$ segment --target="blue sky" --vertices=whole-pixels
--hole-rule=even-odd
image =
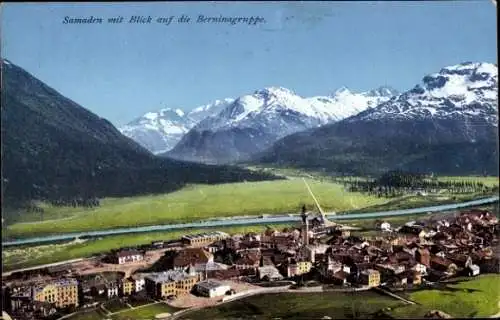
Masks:
[[[216,99],[239,96],[267,86],[284,86],[303,96],[326,95],[345,85],[353,91],[363,91],[386,84],[400,90],[412,88],[425,74],[439,71],[442,67],[466,61],[497,62],[496,11],[490,0],[436,2],[351,2],[199,3],[180,2],[176,3],[46,4],[2,4],[2,56],[25,69],[66,96],[117,125],[122,125],[145,113],[167,106],[188,110]],[[200,13],[206,16],[262,16],[267,22],[258,26],[194,23]],[[92,16],[106,18],[122,15],[125,19],[123,24],[75,25],[62,23],[64,17],[87,17]],[[183,14],[190,16],[193,23],[164,25],[154,22],[157,17],[179,16]],[[154,19],[150,25],[127,24],[131,15],[149,15]]]

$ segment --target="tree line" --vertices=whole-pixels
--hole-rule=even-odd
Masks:
[[[391,171],[377,178],[373,179],[364,179],[352,177],[346,177],[336,178],[335,181],[344,185],[347,190],[351,192],[360,192],[381,197],[396,197],[411,193],[436,193],[443,190],[456,194],[477,193],[486,193],[498,190],[498,186],[494,187],[488,187],[483,182],[466,180],[444,181],[439,180],[434,176],[425,176],[427,175],[398,171]]]

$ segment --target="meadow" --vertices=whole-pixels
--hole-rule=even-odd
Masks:
[[[465,201],[485,195],[476,194],[413,196],[404,196],[390,199],[346,191],[342,185],[321,177],[293,171],[282,172],[289,175],[287,180],[235,183],[215,185],[190,185],[176,192],[167,194],[124,198],[102,198],[100,207],[92,208],[55,207],[45,203],[37,204],[44,209],[43,220],[40,213],[17,212],[8,214],[15,219],[3,227],[2,238],[18,238],[72,232],[100,230],[134,226],[140,226],[198,221],[218,217],[288,213],[297,213],[303,203],[313,209],[315,205],[300,176],[309,175],[308,182],[324,211],[349,212],[368,212],[409,208]],[[498,177],[442,177],[446,180],[456,179],[480,181],[488,185],[498,185]]]
[[[164,303],[156,303],[158,304],[147,305],[149,306],[134,308],[136,309],[123,310],[108,317],[114,320],[146,320],[155,319],[156,314],[167,313],[173,313],[181,309],[174,308],[169,306]]]
[[[96,320],[107,319],[107,318],[104,314],[104,312],[98,309],[96,310],[92,310],[78,313],[72,316],[67,318],[69,320]]]
[[[3,237],[16,238],[60,233],[109,229],[132,226],[164,224],[197,221],[215,217],[228,217],[238,215],[256,215],[280,213],[298,213],[303,203],[313,208],[314,203],[302,180],[296,179],[287,180],[225,184],[217,185],[191,185],[179,191],[167,194],[126,198],[113,198],[101,200],[101,206],[93,209],[55,207],[45,204],[43,221],[40,221],[40,214],[19,214],[25,220],[16,222],[3,228]],[[356,193],[347,192],[340,184],[310,180],[308,182],[324,210],[346,211],[359,209],[385,203],[387,199]]]
[[[444,176],[442,177],[438,177],[439,182],[440,181],[447,182],[447,181],[454,182],[464,181],[465,182],[481,182],[486,186],[491,187],[498,186],[499,184],[499,177],[487,176],[486,177],[482,176],[462,176],[456,177],[448,176]]]
[[[425,314],[430,310],[440,310],[445,312],[456,318],[487,317],[497,314],[500,310],[500,275],[496,274],[488,274],[486,275],[481,275],[474,279],[464,281],[454,284],[450,284],[444,289],[421,290],[414,292],[408,294],[408,298],[417,303],[417,305],[408,305],[395,308],[389,312],[389,315],[398,318],[423,318]]]
[[[258,171],[259,170],[281,176],[295,178],[309,178],[326,181],[335,181],[342,180],[351,181],[356,180],[365,181],[370,178],[355,176],[346,176],[336,177],[325,172],[306,170],[295,168],[266,167],[260,166],[248,166],[247,169]],[[444,182],[480,182],[489,187],[499,186],[499,177],[491,176],[438,176],[436,180]]]
[[[102,320],[106,319],[121,320],[153,320],[157,314],[166,313],[171,313],[180,310],[169,306],[164,303],[156,303],[141,307],[137,307],[133,309],[126,307],[118,311],[115,311],[111,314],[106,314],[103,310],[99,309],[94,310],[85,312],[81,312],[74,315],[66,319],[69,320]]]
[[[290,293],[268,294],[253,296],[240,300],[226,303],[221,305],[187,313],[180,318],[193,320],[202,319],[270,319],[276,318],[283,319],[321,319],[325,317],[330,317],[331,319],[348,318],[352,319],[367,318],[375,318],[375,313],[381,309],[388,307],[396,307],[401,305],[400,301],[372,292],[365,292],[352,294],[335,292],[324,292],[320,293]]]

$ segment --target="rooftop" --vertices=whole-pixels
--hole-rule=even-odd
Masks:
[[[193,265],[201,263],[207,263],[213,260],[213,254],[212,254],[201,248],[189,248],[180,251],[174,258],[173,262],[174,266],[179,267],[187,266],[188,265],[193,264]]]
[[[221,286],[223,286],[223,284],[217,281],[213,280],[204,280],[206,281],[202,281],[198,283],[197,282],[197,286],[201,287],[205,289],[209,290],[217,288]]]
[[[199,233],[197,234],[185,235],[181,238],[191,240],[196,239],[200,239],[212,237],[223,237],[225,238],[230,236],[226,233],[219,231],[212,231],[214,232]]]
[[[367,270],[363,270],[361,273],[366,275],[375,274],[379,273],[379,271],[372,269],[365,269]]]
[[[190,275],[183,271],[168,270],[168,271],[158,273],[154,273],[148,274],[145,278],[157,283],[175,282],[183,280],[191,277]]]
[[[134,249],[124,249],[126,250],[121,250],[116,254],[120,257],[132,256],[137,255],[142,255],[144,254],[139,251]]]
[[[77,286],[79,282],[75,279],[70,278],[66,278],[64,279],[59,279],[54,281],[50,281],[37,284],[34,287],[35,291],[39,291],[43,290],[46,286],[51,285],[62,287],[67,286]]]
[[[213,262],[209,262],[207,263],[203,263],[195,264],[194,267],[197,272],[201,272],[217,270],[224,270],[228,269],[229,266],[226,265],[221,263]]]

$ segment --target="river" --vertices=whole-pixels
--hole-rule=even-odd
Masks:
[[[175,230],[193,228],[219,227],[224,226],[244,225],[273,224],[301,221],[299,214],[283,214],[275,216],[272,215],[259,217],[223,219],[215,220],[213,219],[197,222],[177,224],[171,224],[124,228],[119,228],[107,230],[101,230],[85,232],[59,234],[13,240],[2,242],[3,247],[28,244],[52,242],[57,241],[70,240],[82,237],[94,237],[132,233],[141,233],[146,232]],[[496,196],[477,200],[460,203],[400,210],[366,213],[358,213],[338,215],[333,215],[326,213],[328,219],[335,220],[348,220],[385,217],[416,214],[432,212],[446,211],[494,203],[499,201],[499,196]]]

